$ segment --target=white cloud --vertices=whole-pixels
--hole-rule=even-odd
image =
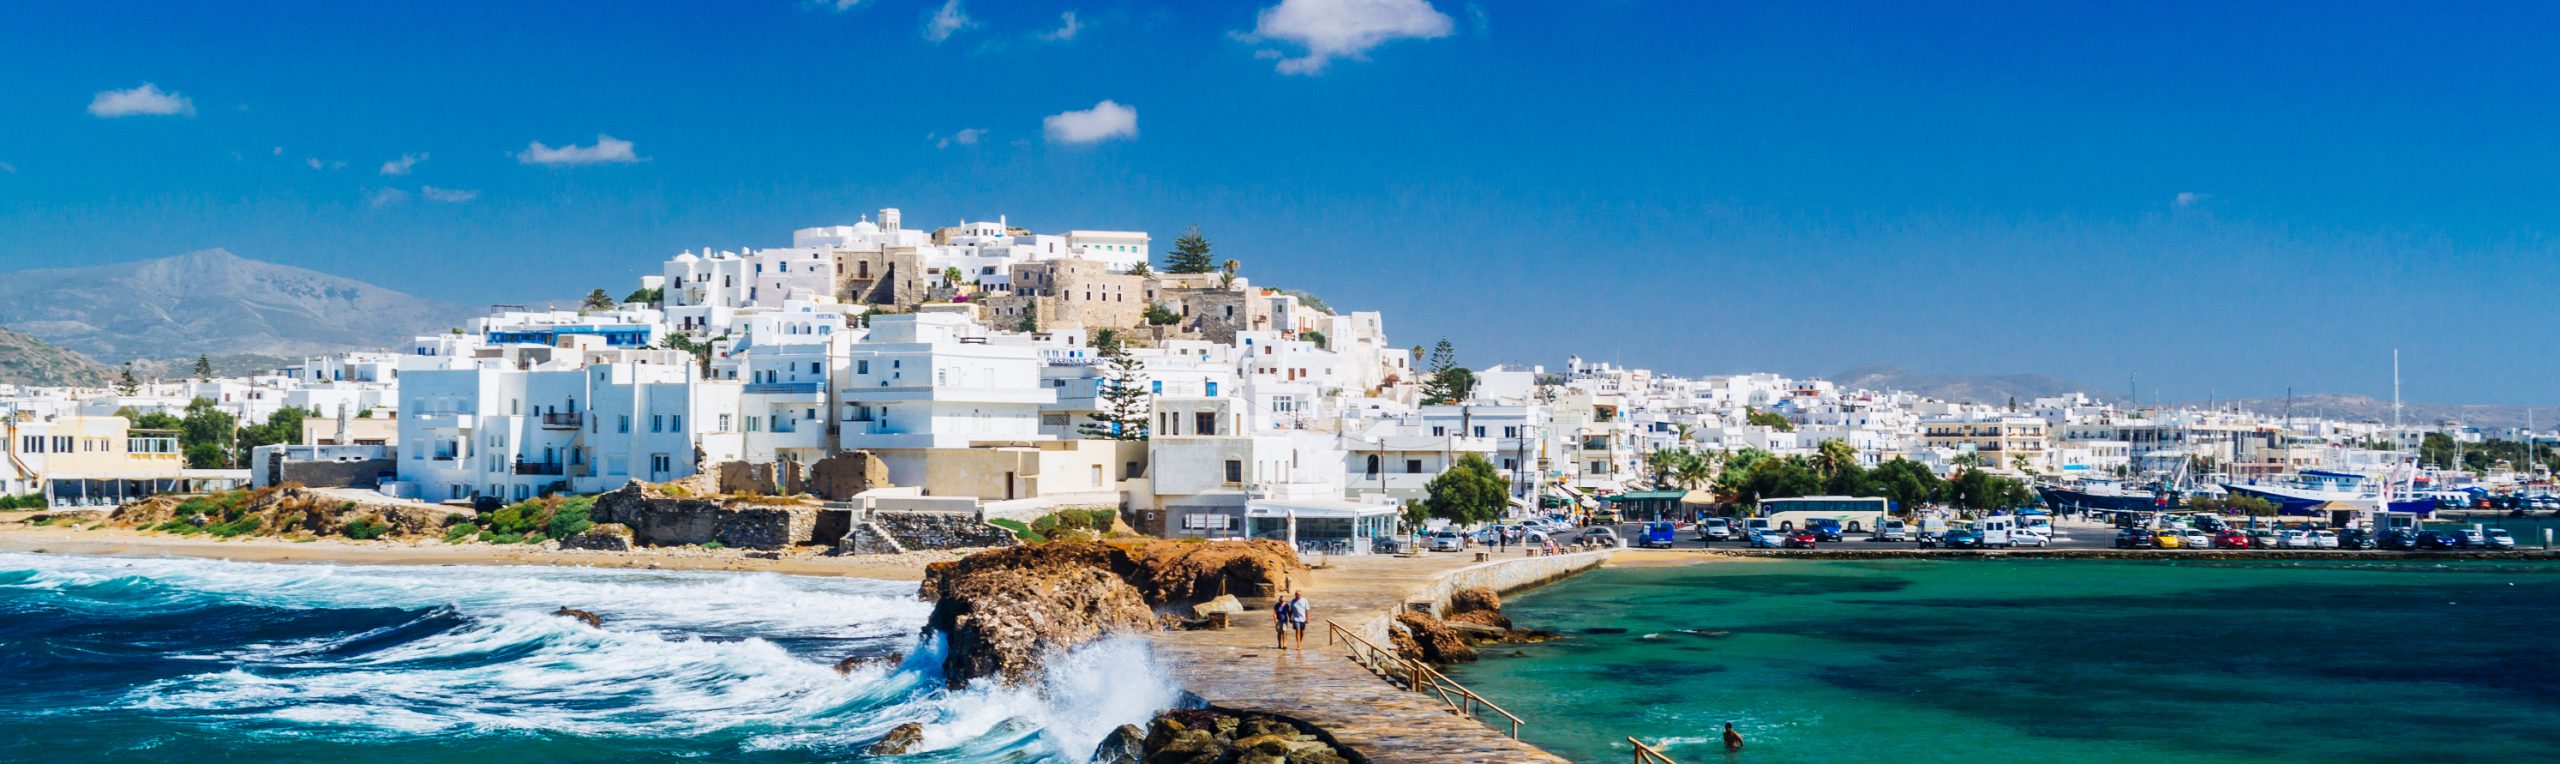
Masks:
[[[813,4],[818,7],[823,7],[839,13],[850,10],[862,4],[865,0],[821,0]]]
[[[977,26],[977,22],[968,17],[960,8],[960,0],[947,0],[928,21],[923,35],[925,39],[937,43],[947,40],[958,32]]]
[[[419,193],[422,198],[432,201],[447,203],[466,203],[477,199],[481,193],[476,190],[447,189],[430,186],[422,186]]]
[[[1105,100],[1086,110],[1072,110],[1045,117],[1043,121],[1045,135],[1051,143],[1086,144],[1121,138],[1133,139],[1138,135],[1137,112],[1133,107],[1122,105],[1110,100]]]
[[[1276,69],[1283,74],[1320,74],[1334,57],[1364,60],[1366,51],[1391,40],[1403,38],[1429,39],[1446,36],[1452,32],[1453,21],[1423,0],[1282,0],[1278,5],[1262,10],[1249,40],[1278,40],[1294,43],[1307,49],[1305,56],[1281,59]]]
[[[408,193],[396,188],[382,188],[367,193],[366,198],[370,207],[377,208],[403,203],[408,200]]]
[[[416,164],[429,158],[429,154],[420,153],[418,154],[404,154],[397,159],[384,162],[380,167],[379,174],[389,176],[408,175]]]
[[[272,149],[271,155],[279,157],[285,152],[282,146],[277,146]]]
[[[955,144],[965,146],[976,145],[987,134],[988,130],[981,128],[966,128],[949,135],[944,135],[937,133],[928,133],[928,141],[933,142],[938,149],[947,148]]]
[[[2211,198],[2211,194],[2204,194],[2193,192],[2180,192],[2174,198],[2173,203],[2176,208],[2183,209],[2189,208],[2207,199]]]
[[[1074,10],[1063,13],[1061,17],[1062,23],[1058,28],[1039,34],[1040,39],[1044,40],[1061,42],[1074,40],[1082,30],[1082,26]]]
[[[0,173],[15,174],[18,172],[18,168],[13,164],[6,162],[0,162]]]
[[[90,114],[103,118],[114,118],[132,116],[167,116],[171,115],[194,116],[195,110],[192,101],[180,94],[160,90],[155,84],[147,82],[133,89],[103,91],[96,94],[87,109]]]
[[[634,152],[634,143],[599,133],[596,144],[589,146],[568,145],[554,148],[537,141],[530,142],[526,150],[513,155],[523,164],[559,166],[613,163],[634,163],[644,160]]]
[[[343,169],[348,164],[344,161],[326,161],[313,157],[306,159],[306,165],[314,170],[334,170]]]

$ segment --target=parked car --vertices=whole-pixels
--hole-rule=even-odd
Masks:
[[[2414,550],[2419,548],[2418,543],[2420,535],[2417,531],[2407,529],[2388,530],[2378,536],[2378,547],[2387,550]]]
[[[2288,530],[2280,534],[2277,547],[2284,549],[2298,549],[2309,548],[2310,543],[2307,532],[2299,530]]]
[[[1759,529],[1751,532],[1747,537],[1749,546],[1756,548],[1782,548],[1785,544],[1785,537],[1781,532],[1774,529]]]
[[[2457,550],[2465,547],[2465,539],[2463,535],[2455,531],[2439,530],[2430,530],[2419,533],[2415,548],[2435,550]]]
[[[2185,540],[2183,534],[2173,529],[2163,529],[2152,534],[2156,547],[2162,549],[2177,549],[2185,546]]]
[[[1697,535],[1701,541],[1709,541],[1728,540],[1734,538],[1734,527],[1732,522],[1729,518],[1716,517],[1705,519],[1696,526]]]
[[[1443,530],[1431,533],[1426,538],[1426,548],[1432,551],[1445,551],[1454,552],[1463,551],[1466,547],[1464,538],[1456,532]]]
[[[2214,544],[2215,548],[2236,549],[2247,549],[2253,547],[2253,541],[2249,535],[2234,529],[2225,529],[2214,535]]]
[[[2334,539],[2338,548],[2356,550],[2369,550],[2377,548],[2378,542],[2376,535],[2368,530],[2360,528],[2351,528],[2339,532]]]
[[[2125,528],[2119,530],[2115,537],[2113,547],[2123,549],[2137,549],[2154,547],[2155,543],[2153,532],[2148,529],[2140,528]]]
[[[2282,535],[2276,530],[2272,529],[2258,529],[2250,532],[2252,543],[2259,548],[2277,548],[2281,546]]]
[[[1812,533],[1818,541],[1835,543],[1843,540],[1842,524],[1839,520],[1831,518],[1815,518],[1807,522],[1804,529]]]
[[[2475,528],[2460,528],[2452,531],[2462,539],[2464,548],[2485,548],[2488,544],[2487,538],[2482,530]]]
[[[1676,541],[1676,525],[1668,521],[1653,521],[1644,525],[1638,540],[1639,545],[1646,548],[1672,548]]]
[[[2045,548],[2050,546],[2052,542],[2051,536],[2041,530],[2025,529],[2020,529],[2011,532],[2010,539],[2010,546],[2030,546],[2040,548]]]
[[[2514,550],[2517,546],[2516,541],[2507,529],[2497,528],[2493,528],[2483,531],[2481,545],[2485,548],[2497,550]]]
[[[1800,528],[1792,531],[1786,531],[1783,543],[1786,548],[1815,549],[1818,541],[1818,536],[1813,530]]]
[[[1967,529],[1950,529],[1938,540],[1950,549],[1977,549],[1982,547],[1981,537],[1971,530]]]
[[[1880,521],[1873,531],[1869,540],[1875,542],[1899,542],[1907,540],[1907,526],[1903,520],[1891,518],[1887,518]]]
[[[2185,547],[2193,549],[2210,548],[2215,545],[2212,536],[2203,531],[2191,528],[2179,531]]]
[[[2342,546],[2338,534],[2324,529],[2315,529],[2306,532],[2306,548],[2317,549],[2337,549]]]
[[[1613,529],[1603,526],[1595,526],[1585,530],[1575,538],[1574,545],[1598,548],[1616,548],[1622,546],[1619,537]]]

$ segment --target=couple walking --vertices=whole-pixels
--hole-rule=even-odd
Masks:
[[[1289,632],[1294,628],[1297,648],[1303,650],[1304,633],[1307,627],[1311,606],[1302,593],[1293,591],[1289,599],[1276,602],[1273,609],[1275,620],[1275,648],[1289,648]]]

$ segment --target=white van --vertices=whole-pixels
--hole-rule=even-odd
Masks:
[[[2013,533],[2017,527],[2017,518],[2007,515],[1996,515],[1978,520],[1973,528],[1980,544],[1985,547],[2013,547],[2017,541]]]
[[[1763,517],[1741,519],[1741,528],[1742,536],[1746,538],[1763,531],[1773,530],[1775,527],[1769,518]]]
[[[1905,522],[1899,518],[1881,518],[1877,523],[1871,535],[1871,540],[1878,542],[1899,542],[1907,540],[1907,531]]]

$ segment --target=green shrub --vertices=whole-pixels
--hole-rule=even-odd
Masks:
[[[47,516],[49,517],[40,517],[29,521],[29,525],[40,527],[50,525],[57,521],[58,518]]]
[[[249,515],[220,523],[204,526],[201,530],[221,538],[230,538],[254,532],[261,527],[260,517]]]
[[[560,502],[551,512],[551,516],[545,524],[545,533],[552,538],[566,538],[584,531],[594,524],[590,519],[594,500],[589,497],[574,497]]]
[[[341,534],[351,539],[368,540],[379,538],[389,532],[390,526],[382,521],[371,518],[360,518],[347,522],[341,529]]]
[[[457,544],[464,543],[480,532],[478,526],[467,523],[451,524],[442,540],[448,544]],[[448,517],[460,517],[458,514]]]
[[[716,550],[725,548],[725,544],[717,539],[713,539],[705,542],[699,546],[704,549],[709,550]]]
[[[1045,536],[1019,521],[1005,518],[996,518],[987,520],[989,524],[1009,530],[1016,535],[1017,539],[1027,543],[1038,543],[1046,541]]]

